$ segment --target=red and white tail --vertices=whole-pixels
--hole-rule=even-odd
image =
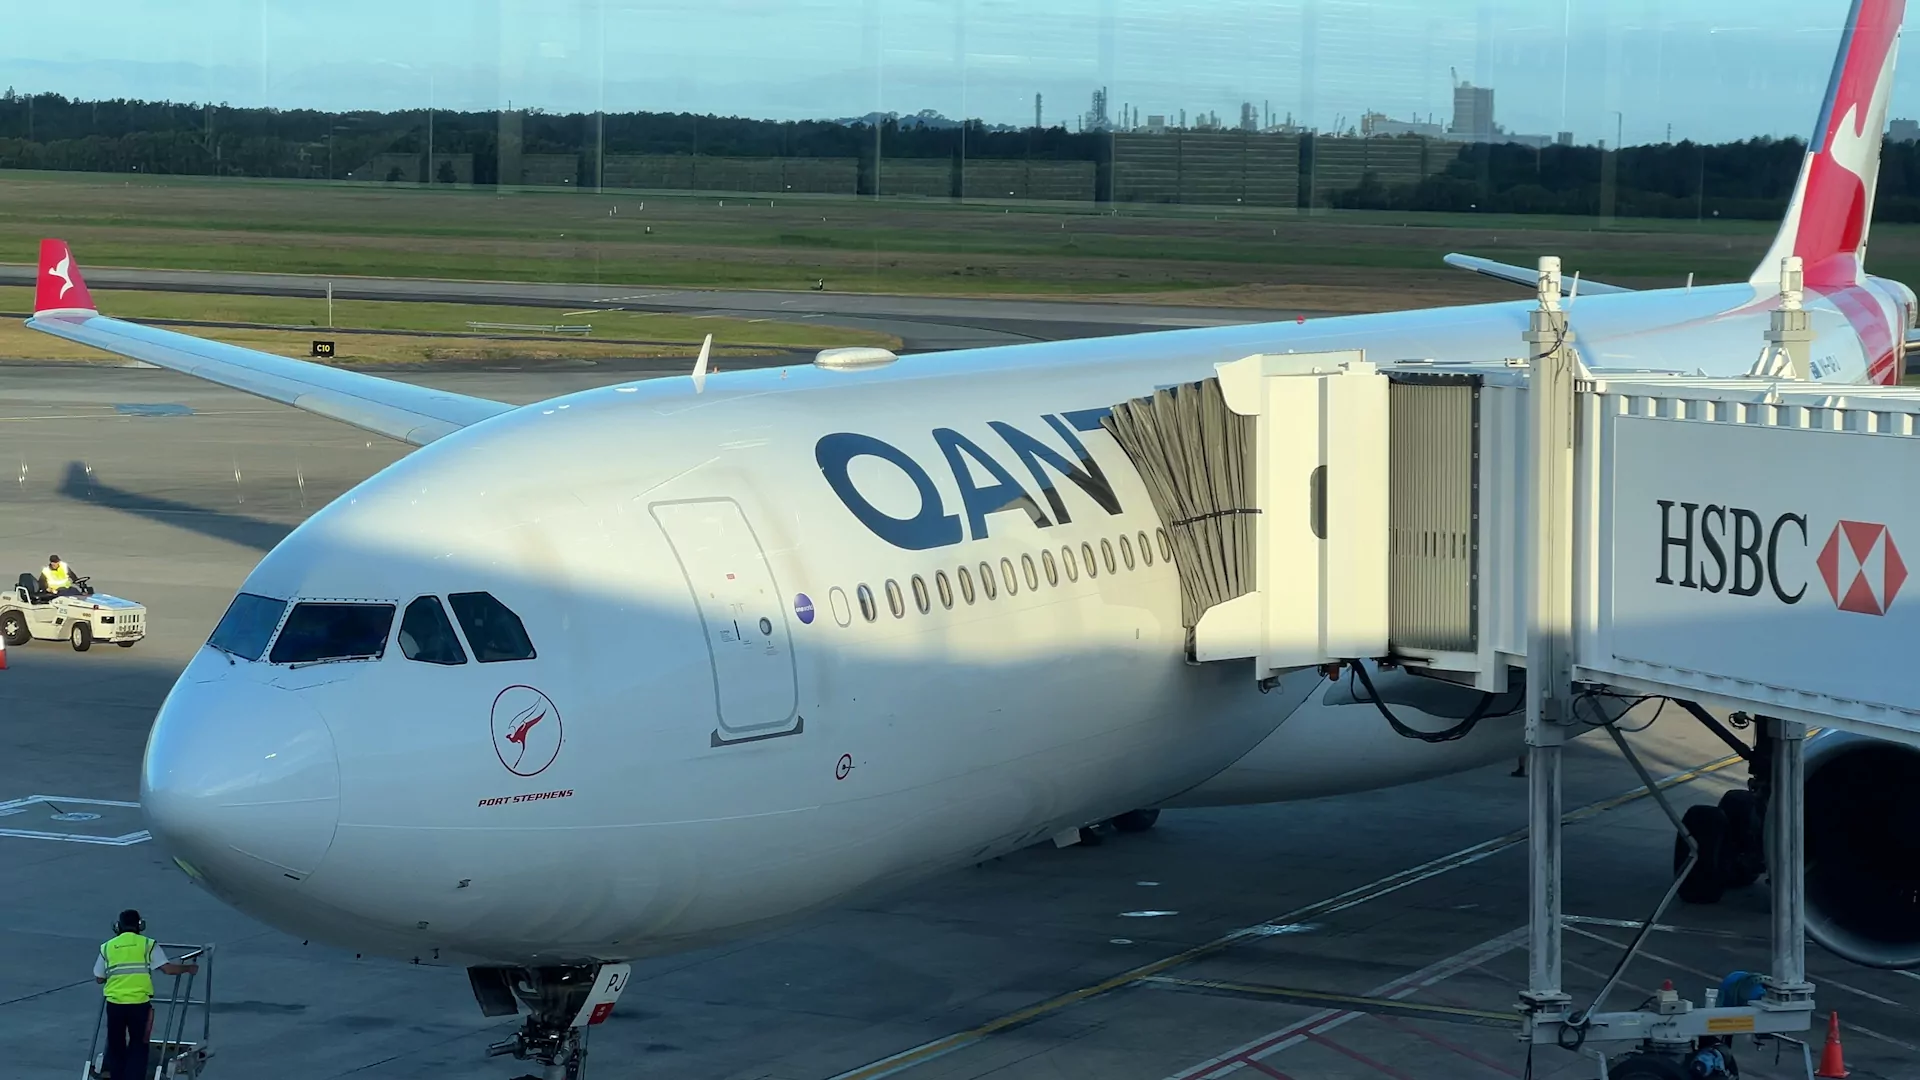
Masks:
[[[1808,287],[1837,289],[1860,281],[1876,184],[1885,121],[1905,0],[1853,0],[1821,111],[1786,216],[1772,246],[1750,280],[1770,292],[1778,288],[1781,260],[1792,254],[1802,257]]]
[[[66,243],[61,240],[49,238],[41,242],[35,306],[36,314],[52,311],[95,311],[94,302]]]

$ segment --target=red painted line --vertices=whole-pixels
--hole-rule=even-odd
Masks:
[[[1291,1080],[1293,1079],[1260,1061],[1252,1059],[1241,1059],[1247,1065],[1277,1080]]]
[[[1307,1037],[1317,1044],[1331,1049],[1396,1080],[1414,1080],[1409,1075],[1336,1042],[1325,1036],[1309,1032]]]
[[[1520,1080],[1522,1074],[1518,1071],[1467,1048],[1417,1028],[1402,1018],[1377,1014],[1376,1018],[1404,1032],[1408,1033],[1507,1076]]]

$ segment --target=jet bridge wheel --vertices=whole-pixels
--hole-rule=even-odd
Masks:
[[[1607,1074],[1610,1080],[1691,1080],[1689,1071],[1681,1061],[1671,1056],[1655,1053],[1633,1052],[1608,1063]]]

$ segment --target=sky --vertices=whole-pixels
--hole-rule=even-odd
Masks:
[[[90,0],[83,31],[59,4],[18,5],[0,39],[0,86],[86,98],[126,97],[332,110],[532,107],[554,112],[668,110],[780,119],[829,118],[926,109],[998,123],[1031,124],[1038,92],[1046,123],[1073,126],[1103,84],[1116,116],[1123,104],[1173,120],[1211,110],[1232,125],[1243,101],[1324,130],[1353,127],[1365,111],[1448,122],[1453,77],[1494,88],[1496,121],[1513,133],[1573,132],[1578,142],[1693,140],[1802,135],[1812,126],[1848,7],[1845,0],[1271,0],[265,0]],[[1897,76],[1890,116],[1920,116],[1920,74]]]

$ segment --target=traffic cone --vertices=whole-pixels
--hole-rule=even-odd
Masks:
[[[4,637],[0,637],[0,670],[5,670],[7,666],[6,647],[6,643]]]
[[[1850,1075],[1844,1064],[1838,1015],[1830,1012],[1828,1033],[1818,1069],[1814,1075],[1823,1080],[1842,1080]]]

